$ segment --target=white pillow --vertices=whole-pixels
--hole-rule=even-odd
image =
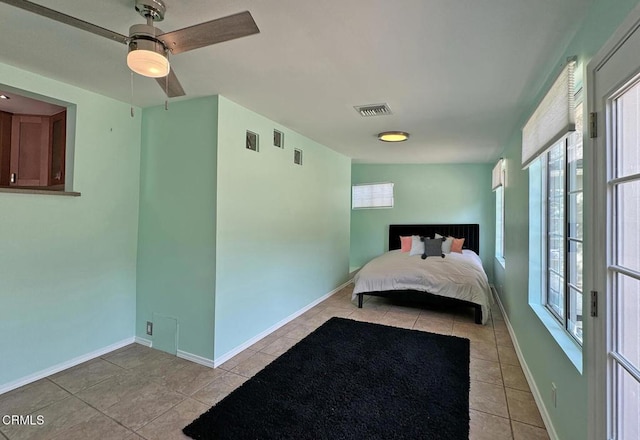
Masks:
[[[453,241],[453,237],[447,237],[444,241],[443,239],[442,248],[442,253],[447,254],[451,253],[451,248]],[[438,238],[442,239],[444,237],[437,233],[436,233],[434,238],[438,239]]]
[[[412,235],[412,242],[411,249],[409,253],[410,256],[418,255],[422,255],[424,252],[424,242],[420,240],[420,236],[416,235]]]

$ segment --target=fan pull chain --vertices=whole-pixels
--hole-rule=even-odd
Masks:
[[[165,111],[168,111],[168,83],[169,73],[165,78],[165,92],[166,96],[165,101]]]
[[[132,71],[131,73],[131,103],[130,112],[132,119],[134,116],[134,108],[133,104],[134,98],[134,88],[133,84],[134,80],[133,77],[134,75]]]
[[[171,70],[169,70],[169,72],[165,77],[165,97],[166,95],[165,102],[165,111],[168,111],[168,86],[169,76],[171,72]],[[170,61],[169,58],[169,54],[167,50],[167,60]]]

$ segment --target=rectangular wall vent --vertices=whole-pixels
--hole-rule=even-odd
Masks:
[[[354,107],[358,112],[361,116],[366,117],[374,116],[391,115],[392,113],[390,109],[387,104],[375,104],[371,105],[367,105],[357,106]]]

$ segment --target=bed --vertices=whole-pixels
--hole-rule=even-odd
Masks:
[[[475,323],[484,324],[488,321],[491,297],[491,290],[479,256],[479,224],[440,224],[438,225],[389,225],[389,252],[375,258],[366,264],[356,275],[354,279],[355,286],[352,299],[358,298],[358,307],[362,308],[364,295],[383,296],[393,298],[419,298],[442,304],[452,304],[473,307],[475,312]],[[400,236],[408,236],[415,235],[432,237],[436,234],[466,239],[462,253],[447,253],[445,257],[428,257],[424,259],[417,255],[409,256],[408,252],[401,252]]]

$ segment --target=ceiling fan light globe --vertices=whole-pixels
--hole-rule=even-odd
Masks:
[[[170,69],[170,64],[168,59],[163,55],[154,51],[142,49],[137,49],[129,52],[127,56],[127,65],[132,71],[146,77],[158,78],[168,76]]]

